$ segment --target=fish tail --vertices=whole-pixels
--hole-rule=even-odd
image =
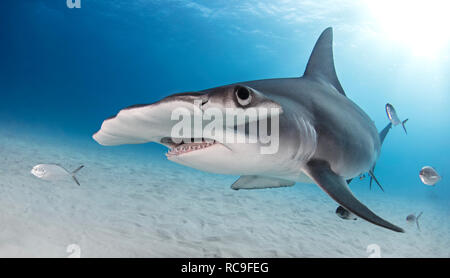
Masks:
[[[406,134],[407,134],[407,130],[406,129],[405,124],[408,120],[409,119],[405,119],[402,123],[402,126]]]
[[[76,182],[79,187],[80,185],[80,184],[76,177],[73,175],[72,177],[75,182]]]
[[[416,218],[416,224],[419,231],[421,231],[419,223],[419,218],[422,216],[423,212],[421,212]]]
[[[72,175],[74,175],[85,166],[83,165],[80,166],[73,171],[72,170]]]
[[[82,165],[80,166],[71,173],[72,175],[73,180],[80,186],[80,184],[76,177],[75,176],[77,172],[81,170],[84,166],[85,165]]]

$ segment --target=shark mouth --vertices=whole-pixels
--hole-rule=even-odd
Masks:
[[[193,139],[195,138],[188,139],[184,139],[183,142],[177,144],[169,137],[163,137],[160,142],[169,148],[169,150],[166,154],[167,158],[180,155],[195,151],[204,149],[212,146],[218,143],[217,141],[210,139],[200,138],[202,139]]]

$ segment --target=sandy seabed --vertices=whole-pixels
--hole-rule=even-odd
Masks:
[[[74,244],[79,247],[80,257],[369,257],[368,246],[376,243],[381,257],[450,257],[450,210],[448,204],[423,198],[411,199],[361,189],[355,193],[370,208],[386,219],[404,228],[407,232],[403,234],[381,228],[359,219],[355,221],[342,220],[335,215],[336,204],[315,185],[298,184],[290,188],[243,191],[230,190],[230,186],[236,177],[207,174],[162,160],[163,154],[149,154],[146,159],[134,159],[133,154],[120,153],[100,147],[82,147],[48,142],[44,139],[0,133],[0,257],[67,257],[71,255],[67,248]],[[31,167],[39,163],[59,163],[68,169],[74,169],[82,163],[86,166],[77,174],[82,186],[77,186],[69,177],[67,181],[51,182],[38,179],[30,174]],[[405,221],[407,215],[421,210],[425,212],[420,220],[421,230]]]

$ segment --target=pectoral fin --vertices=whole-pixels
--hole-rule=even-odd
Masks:
[[[375,214],[370,210],[355,197],[350,190],[344,178],[337,175],[330,168],[328,162],[315,160],[308,162],[304,172],[312,178],[324,191],[338,203],[352,213],[372,223],[397,232],[404,232],[404,230],[386,221]]]
[[[231,188],[235,190],[244,189],[257,189],[272,188],[283,187],[294,186],[295,182],[277,178],[263,176],[249,175],[247,176],[242,176],[232,184]]]

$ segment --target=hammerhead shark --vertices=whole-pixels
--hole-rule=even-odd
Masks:
[[[389,125],[379,134],[373,122],[365,112],[347,97],[337,77],[334,64],[332,44],[333,38],[332,27],[323,30],[315,45],[302,77],[270,79],[242,82],[196,92],[189,92],[171,95],[155,103],[134,105],[123,109],[115,116],[104,120],[100,130],[92,136],[100,144],[106,146],[154,142],[167,146],[170,151],[165,155],[172,161],[190,167],[213,173],[236,175],[241,176],[231,187],[235,189],[256,189],[292,186],[296,183],[315,183],[341,206],[357,216],[372,223],[397,232],[405,232],[402,228],[396,226],[378,216],[357,199],[352,193],[347,182],[363,173],[372,171],[380,154],[382,142],[391,126]],[[214,138],[199,138],[193,135],[187,140],[177,143],[172,133],[175,123],[172,111],[181,107],[193,112],[197,109],[203,110],[214,108],[224,111],[227,107],[246,111],[250,108],[278,108],[280,112],[277,116],[279,123],[278,132],[279,147],[275,153],[261,153],[262,142],[251,143],[231,142]],[[242,132],[235,126],[230,129],[236,133]]]

